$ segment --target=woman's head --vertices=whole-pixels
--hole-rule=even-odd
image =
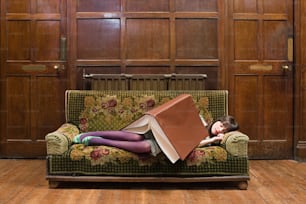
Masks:
[[[224,133],[240,129],[238,124],[234,118],[233,116],[227,115],[229,116],[225,116],[218,118],[214,123],[213,121],[212,125],[211,125],[209,130],[211,135],[217,135],[221,133]]]

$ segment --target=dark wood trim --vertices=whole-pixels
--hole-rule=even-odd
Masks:
[[[295,25],[294,28],[295,36],[294,34],[295,57],[294,55],[295,64],[294,68],[295,72],[295,76],[294,77],[295,81],[294,98],[295,111],[294,122],[294,147],[295,159],[301,161],[306,161],[306,137],[303,131],[303,125],[306,117],[305,112],[305,107],[303,106],[304,102],[303,98],[305,93],[305,88],[303,84],[306,79],[303,78],[303,73],[305,72],[306,64],[306,56],[303,55],[303,46],[306,39],[306,35],[305,34],[306,30],[306,26],[302,23],[306,16],[304,12],[306,5],[303,1],[298,0],[294,0]]]
[[[200,177],[132,177],[126,176],[128,177],[120,176],[59,176],[47,175],[46,178],[49,182],[49,188],[55,188],[61,182],[124,182],[141,183],[145,182],[154,183],[191,183],[214,182],[237,182],[239,190],[246,190],[248,186],[248,180],[250,180],[250,176],[222,176]]]
[[[306,141],[299,141],[296,147],[296,155],[295,159],[299,161],[303,161],[306,162]]]

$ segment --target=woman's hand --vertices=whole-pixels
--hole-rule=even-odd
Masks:
[[[219,142],[223,140],[224,136],[224,135],[225,134],[221,133],[216,136],[211,138],[207,138],[201,141],[199,145],[198,146],[198,147],[202,147],[212,143]]]
[[[218,142],[223,140],[224,136],[224,135],[225,134],[221,133],[219,134],[211,139],[213,139],[213,142]]]

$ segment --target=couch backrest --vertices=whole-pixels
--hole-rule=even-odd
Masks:
[[[228,114],[228,92],[225,90],[187,90],[181,91],[177,90],[165,91],[137,91],[133,90],[131,91],[105,90],[101,91],[83,90],[67,90],[65,103],[66,107],[66,122],[72,123],[78,126],[82,132],[100,130],[117,130],[121,129],[140,117],[148,110],[161,104],[183,93],[186,93],[192,95],[197,107],[208,123],[221,116]]]

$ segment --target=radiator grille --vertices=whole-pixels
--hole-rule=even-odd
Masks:
[[[168,90],[167,85],[168,87],[168,80],[165,75],[157,75],[151,74],[153,75],[133,75],[130,79],[130,90]]]
[[[205,90],[205,81],[208,75],[202,74],[137,74],[133,75],[125,74],[87,74],[83,76],[85,85],[83,89],[96,90]]]
[[[205,83],[206,75],[175,75],[174,77],[170,77],[169,80],[168,90],[204,90],[205,88]]]

